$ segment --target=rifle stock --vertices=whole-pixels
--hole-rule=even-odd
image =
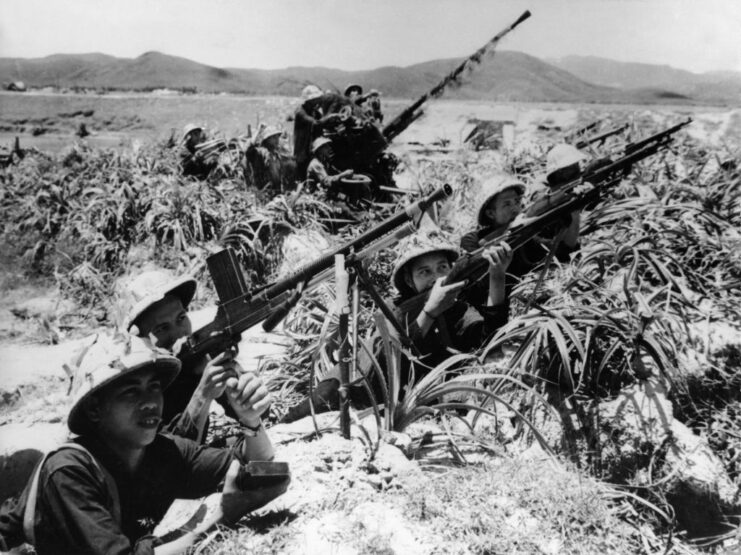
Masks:
[[[238,344],[242,332],[262,322],[267,332],[280,322],[299,299],[302,292],[315,286],[331,276],[336,253],[362,258],[393,245],[401,238],[413,232],[417,221],[433,203],[451,196],[453,189],[447,184],[340,247],[301,268],[286,278],[253,291],[248,291],[236,254],[232,248],[224,249],[208,257],[207,262],[209,271],[219,298],[216,316],[213,320],[189,336],[177,354],[184,363],[208,354],[214,356]]]

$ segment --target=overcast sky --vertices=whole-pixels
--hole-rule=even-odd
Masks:
[[[220,67],[279,68],[290,66],[321,66],[348,69],[368,69],[386,65],[403,66],[432,59],[468,55],[529,8],[534,15],[506,38],[499,48],[525,52],[543,58],[571,55],[592,55],[627,61],[665,64],[698,72],[713,70],[741,70],[741,0],[268,0],[0,0],[0,57],[40,57],[55,53],[101,52],[122,57],[135,57],[151,49]]]

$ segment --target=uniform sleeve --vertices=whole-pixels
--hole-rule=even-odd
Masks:
[[[153,538],[142,538],[133,546],[123,532],[110,510],[110,500],[107,499],[105,481],[102,477],[96,477],[84,466],[71,465],[59,468],[44,480],[40,489],[36,523],[37,552],[60,552],[60,543],[80,553],[133,554],[141,555],[153,553]]]
[[[312,159],[308,168],[308,177],[324,189],[329,189],[332,184],[331,179],[325,167],[317,159]]]
[[[208,495],[221,489],[221,484],[232,460],[238,457],[239,452],[236,448],[226,449],[206,447],[193,441],[174,436],[167,436],[173,443],[178,452],[185,471],[186,479],[179,486],[177,497],[187,499],[194,499]]]

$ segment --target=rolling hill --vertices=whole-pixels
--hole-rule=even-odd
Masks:
[[[551,64],[589,82],[604,86],[622,88],[663,89],[693,98],[703,99],[709,102],[726,102],[741,103],[741,72],[724,71],[708,72],[699,74],[665,65],[659,65],[616,61],[604,58],[588,56],[568,56],[557,60],[546,60]]]
[[[429,90],[462,59],[435,60],[405,67],[391,66],[362,71],[351,71],[314,67],[293,67],[275,70],[220,68],[157,52],[147,52],[136,58],[118,58],[102,54],[57,54],[38,59],[0,58],[0,83],[22,80],[30,87],[75,88],[101,90],[150,90],[164,88],[213,93],[223,92],[253,95],[279,95],[296,96],[306,84],[313,83],[325,89],[342,89],[347,83],[354,82],[378,89],[387,97],[413,98]],[[718,103],[741,103],[741,88],[730,86],[740,77],[733,73],[706,74],[702,76],[667,67],[662,72],[644,64],[628,64],[595,58],[569,57],[551,64],[520,52],[499,51],[484,59],[478,67],[463,79],[463,86],[446,90],[445,98],[484,100],[544,102],[605,102],[648,103],[655,102]]]

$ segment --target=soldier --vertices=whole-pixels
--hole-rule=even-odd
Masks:
[[[472,252],[481,246],[483,240],[488,236],[501,234],[515,219],[522,212],[522,200],[526,189],[524,184],[512,176],[496,176],[484,182],[482,189],[487,192],[487,196],[479,208],[477,216],[478,227],[461,238],[460,244],[461,248],[468,252]]]
[[[205,142],[206,136],[202,127],[189,123],[184,127],[179,154],[181,167],[181,171],[184,176],[193,176],[200,180],[206,179],[210,173],[216,166],[216,160],[206,158],[199,152],[197,146]]]
[[[378,125],[382,125],[384,116],[382,112],[381,101],[381,95],[379,91],[375,89],[371,89],[364,97],[360,105],[361,105],[365,113],[372,121]]]
[[[324,95],[320,89],[313,85],[307,85],[302,92],[302,104],[295,114],[294,119],[294,156],[296,164],[296,175],[299,180],[305,179],[308,165],[312,156],[311,148],[313,140],[321,135],[324,128],[339,120],[339,115],[335,113],[325,113],[319,102]]]
[[[463,282],[442,285],[458,255],[458,251],[439,230],[418,233],[403,241],[397,248],[399,255],[394,265],[392,281],[400,295],[395,301],[394,316],[419,353],[413,372],[410,361],[403,357],[400,370],[400,388],[413,385],[433,368],[457,352],[472,352],[481,347],[490,336],[507,321],[509,306],[504,287],[505,273],[512,257],[512,250],[505,242],[488,250],[482,255],[489,262],[488,281],[488,296],[484,305],[474,306],[462,299]],[[339,380],[333,376],[317,384],[311,402],[317,412],[339,408]],[[281,421],[290,422],[311,414],[310,401],[306,400],[288,411]],[[351,384],[349,395],[356,407],[368,406],[370,402],[362,384]],[[378,400],[382,390],[372,371],[361,361],[361,372],[370,376],[373,391]],[[376,341],[375,355],[384,370],[389,370],[380,342]],[[388,329],[395,335],[395,328],[389,324]]]
[[[361,86],[357,84],[351,84],[346,87],[344,92],[344,96],[350,99],[353,103],[358,104],[362,103],[363,97],[363,90]]]
[[[25,542],[32,544],[38,554],[77,554],[183,552],[215,523],[235,523],[246,513],[265,504],[283,493],[289,482],[288,475],[277,483],[246,490],[238,486],[240,462],[273,459],[273,447],[267,437],[246,437],[240,445],[232,449],[205,448],[192,441],[158,432],[163,406],[163,393],[180,371],[180,361],[165,351],[151,347],[141,339],[130,336],[109,337],[99,336],[82,358],[73,382],[73,403],[66,423],[76,439],[44,457],[17,503],[4,506],[0,524],[0,547],[7,549]],[[216,506],[205,504],[187,525],[161,538],[151,536],[153,529],[176,498],[195,499],[217,492],[223,481],[222,495]]]
[[[568,144],[558,144],[548,152],[546,160],[546,175],[538,181],[530,196],[528,204],[533,205],[553,192],[565,185],[579,179],[583,174],[583,165],[587,157],[573,146]],[[559,231],[551,230],[540,235],[540,241],[545,250],[550,248],[557,233],[561,232],[560,242],[556,247],[556,257],[563,262],[569,262],[571,253],[579,249],[580,211],[576,211],[571,214],[571,220],[566,227],[560,226]],[[597,161],[598,165],[604,161]]]
[[[508,319],[509,305],[505,289],[505,275],[512,258],[512,250],[505,242],[485,250],[482,256],[489,262],[487,298],[484,303],[475,306],[462,297],[463,282],[442,285],[458,255],[458,251],[440,231],[418,233],[399,244],[398,251],[400,255],[394,265],[392,280],[399,294],[394,311],[397,319],[421,355],[416,375],[417,379],[456,352],[472,352],[481,346]],[[402,364],[402,383],[409,383],[408,365]]]
[[[224,409],[226,414],[239,422],[245,428],[258,435],[265,435],[260,416],[270,407],[270,395],[260,378],[250,372],[245,372],[235,360],[233,352],[226,352],[211,360],[207,358],[187,361],[178,377],[166,393],[162,420],[164,428],[168,432],[200,442],[205,441],[209,425],[209,409],[212,401],[216,400]],[[132,334],[151,339],[156,346],[177,353],[183,340],[193,332],[187,309],[196,292],[196,281],[189,277],[174,279],[168,272],[152,271],[142,274],[126,285],[125,294],[129,306],[126,325]]]
[[[332,148],[332,141],[328,138],[324,137],[320,137],[314,140],[312,147],[313,157],[309,165],[307,172],[307,186],[309,191],[320,190],[324,192],[328,197],[333,198],[340,192],[342,180],[353,175],[353,169],[348,169],[340,172],[332,164],[333,153]]]
[[[269,189],[276,193],[283,192],[295,188],[295,161],[288,151],[282,146],[281,141],[283,133],[280,129],[273,127],[268,127],[260,130],[246,148],[246,159],[251,171],[253,184],[260,190]]]

